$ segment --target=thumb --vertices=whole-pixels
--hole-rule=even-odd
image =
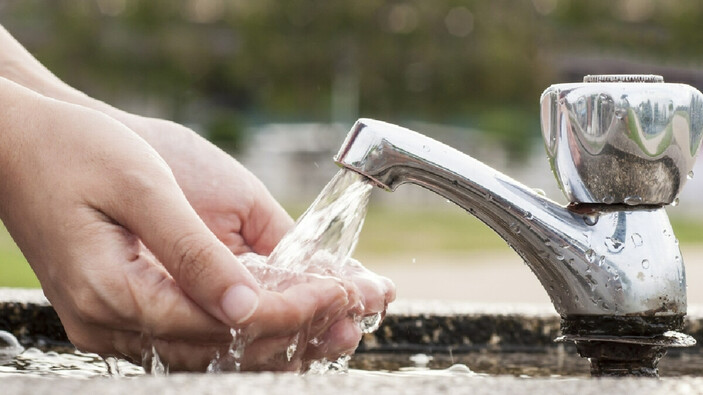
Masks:
[[[121,167],[116,179],[111,180],[109,191],[112,196],[96,206],[108,216],[140,238],[147,247],[165,267],[181,289],[202,308],[218,319],[231,327],[238,326],[252,316],[258,308],[261,291],[255,279],[230,251],[207,227],[190,205],[167,166],[156,159],[146,164],[143,155],[137,162],[138,166],[132,163],[127,164],[138,168]]]

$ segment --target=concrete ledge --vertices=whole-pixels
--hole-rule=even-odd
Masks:
[[[415,301],[401,300],[391,305],[384,321],[379,330],[372,334],[365,335],[357,352],[422,352],[426,353],[449,352],[468,352],[481,350],[511,352],[516,351],[536,351],[555,346],[553,339],[560,335],[560,319],[551,305],[513,304],[479,304],[437,301]],[[70,345],[58,317],[41,290],[0,288],[0,330],[12,332],[25,347],[33,346],[42,348],[63,347]],[[694,306],[689,309],[685,332],[697,339],[698,345],[692,349],[698,351],[703,343],[703,309]]]
[[[207,375],[175,374],[168,377],[145,377],[137,379],[115,379],[103,378],[88,380],[71,379],[51,380],[36,378],[3,378],[2,385],[4,394],[66,394],[121,394],[188,393],[265,395],[315,394],[400,394],[509,394],[535,393],[597,395],[612,393],[645,395],[650,394],[703,394],[703,379],[687,377],[674,379],[639,379],[635,378],[617,379],[562,379],[556,378],[542,379],[534,378],[524,379],[504,376],[492,377],[459,375],[423,376],[393,376],[378,374],[358,374],[352,373],[344,375],[305,376],[277,373]]]
[[[587,364],[571,350],[556,350],[558,355],[568,355],[585,370],[576,377],[518,378],[510,376],[478,375],[459,370],[434,370],[427,374],[420,372],[390,375],[377,371],[351,371],[346,375],[304,376],[282,373],[257,373],[209,375],[195,374],[174,374],[167,377],[146,376],[133,379],[96,378],[89,380],[65,378],[59,380],[22,376],[18,377],[2,376],[2,394],[28,393],[38,394],[74,393],[133,394],[171,393],[296,394],[334,393],[338,394],[383,393],[425,394],[429,393],[478,394],[542,393],[569,394],[635,393],[642,394],[677,393],[686,394],[703,393],[703,378],[686,377],[666,378],[658,380],[637,378],[593,379],[587,377]],[[490,363],[506,365],[506,356],[512,351],[520,352],[537,350],[536,358],[547,359],[558,346],[551,341],[559,334],[560,319],[549,305],[494,305],[433,301],[400,301],[392,306],[381,328],[374,334],[365,336],[358,353],[377,354],[411,352],[439,353],[464,351],[484,359],[486,354],[494,354],[497,360]],[[0,329],[12,331],[25,345],[52,348],[68,344],[55,312],[39,290],[16,290],[0,289]],[[703,337],[703,318],[695,312],[688,320],[687,329],[700,343]],[[698,374],[698,366],[686,374]],[[700,353],[700,347],[689,351]],[[686,364],[689,358],[678,358]]]

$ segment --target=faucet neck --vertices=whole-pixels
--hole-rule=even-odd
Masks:
[[[392,191],[403,183],[413,183],[424,187],[452,201],[480,219],[501,236],[521,256],[543,284],[556,309],[563,317],[574,315],[678,315],[686,312],[685,276],[680,252],[664,208],[653,206],[638,207],[597,205],[564,207],[536,193],[531,189],[477,160],[435,140],[402,127],[368,119],[361,119],[355,124],[336,158],[338,164],[365,175],[381,187]]]

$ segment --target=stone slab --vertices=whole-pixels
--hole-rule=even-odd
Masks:
[[[229,374],[215,375],[175,374],[168,377],[145,377],[134,379],[114,379],[106,378],[86,380],[72,379],[49,379],[12,377],[4,378],[1,385],[3,394],[53,395],[58,394],[148,394],[244,394],[248,395],[333,394],[337,395],[352,394],[462,394],[563,394],[598,395],[610,393],[647,395],[652,394],[703,394],[703,379],[687,377],[672,379],[648,379],[636,378],[614,379],[566,378],[518,378],[501,376],[439,375],[402,376],[377,374],[359,375],[355,374],[318,376],[302,376],[280,373],[259,373],[255,374]]]

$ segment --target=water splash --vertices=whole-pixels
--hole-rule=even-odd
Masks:
[[[360,328],[362,333],[366,334],[375,332],[379,327],[382,321],[383,317],[382,313],[378,313],[358,318],[358,324]]]
[[[19,342],[11,333],[4,331],[0,331],[0,363],[6,360],[10,360],[21,353],[25,350],[23,346]]]
[[[245,349],[249,342],[248,336],[240,329],[230,329],[232,340],[228,348],[224,354],[217,352],[215,358],[211,361],[206,370],[207,373],[238,372],[241,371],[241,364]]]
[[[344,277],[348,270],[355,270],[360,264],[350,259],[357,242],[365,217],[372,187],[367,178],[357,173],[342,168],[331,180],[308,209],[298,220],[294,228],[285,235],[268,258],[252,253],[243,254],[239,257],[264,288],[280,291],[285,289],[295,278],[306,273],[313,273],[335,277]],[[242,337],[242,332],[233,335],[233,345],[227,354],[212,361],[207,371],[233,370],[231,365],[239,363],[246,347],[246,341],[237,343]],[[308,344],[316,345],[321,340],[315,339],[308,340],[299,333],[285,351],[289,363],[297,353],[303,354]],[[364,334],[376,331],[384,314],[378,313],[367,316],[352,317]],[[313,362],[307,369],[319,372],[346,370],[346,356],[337,361],[322,360]],[[359,311],[363,311],[363,306],[359,306]]]
[[[164,376],[168,375],[169,370],[168,366],[163,363],[154,345],[150,343],[150,347],[144,347],[142,350],[142,367],[153,376]]]
[[[267,263],[271,266],[295,273],[308,272],[312,265],[319,265],[314,268],[328,274],[339,274],[355,247],[365,217],[372,186],[365,177],[357,173],[342,169],[338,172],[322,191],[305,213],[300,217],[295,226],[281,241],[270,255]],[[321,260],[319,254],[323,255]]]
[[[118,364],[119,360],[118,358],[112,356],[108,356],[103,358],[105,364],[107,369],[107,374],[112,377],[118,378],[123,377],[123,375]]]
[[[300,338],[300,334],[296,334],[296,335],[293,340],[289,345],[286,350],[286,355],[288,362],[290,362],[295,354],[298,348],[298,343]]]
[[[347,373],[349,369],[348,363],[351,357],[346,355],[344,355],[335,361],[331,361],[324,359],[317,361],[313,361],[306,372],[306,375],[315,375],[332,374]]]

